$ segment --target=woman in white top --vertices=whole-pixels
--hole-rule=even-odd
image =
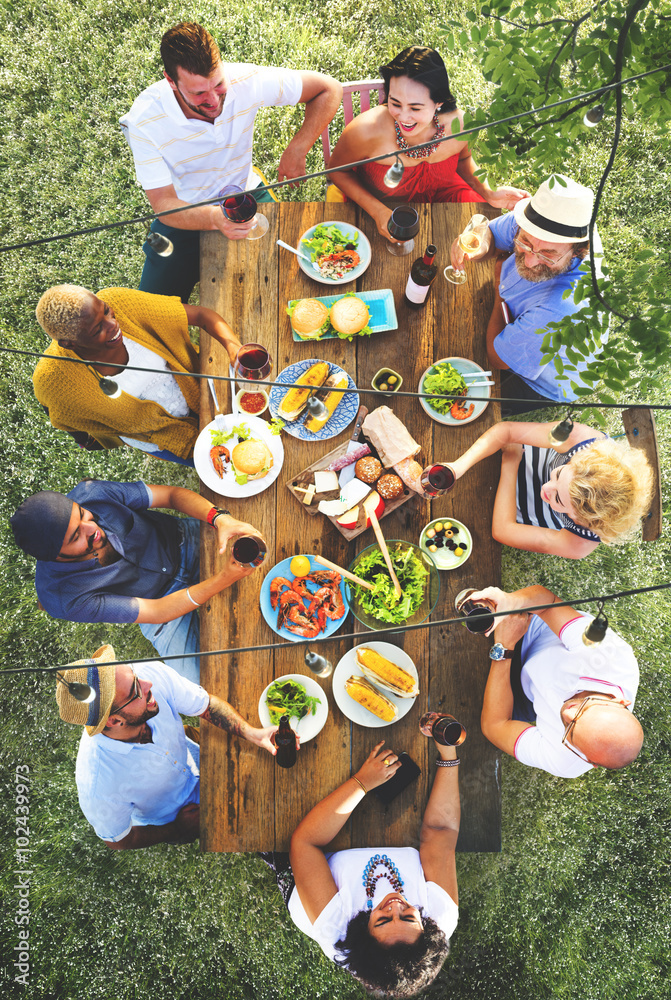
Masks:
[[[366,793],[389,780],[400,766],[397,755],[379,742],[356,774],[318,803],[301,822],[292,837],[290,859],[296,886],[288,902],[291,917],[304,932],[316,939],[328,957],[344,967],[369,990],[380,991],[391,997],[410,997],[428,985],[438,973],[449,951],[449,940],[458,920],[458,898],[455,853],[460,817],[456,748],[436,745],[438,752],[437,770],[421,828],[419,853],[411,848],[357,849],[326,855],[323,850],[337,834]]]

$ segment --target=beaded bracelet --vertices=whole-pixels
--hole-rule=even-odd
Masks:
[[[457,766],[460,762],[460,758],[458,757],[453,760],[444,760],[439,757],[436,761],[436,765],[439,767],[452,767]]]
[[[363,784],[360,780],[356,775],[352,775],[352,777],[359,785],[363,791],[365,796],[366,793],[367,795],[367,790]]]

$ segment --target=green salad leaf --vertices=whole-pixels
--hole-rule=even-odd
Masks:
[[[248,426],[244,423],[233,427],[229,433],[213,429],[210,430],[212,446],[217,446],[224,445],[230,440],[235,437],[240,441],[248,440],[251,436],[251,432]]]
[[[271,684],[266,696],[266,704],[268,708],[272,724],[277,726],[282,715],[289,717],[296,717],[300,720],[308,714],[315,712],[321,701],[318,697],[308,695],[304,685],[296,681],[279,679]]]
[[[321,224],[316,227],[310,240],[303,239],[301,243],[310,251],[311,260],[315,261],[318,255],[340,252],[349,244],[357,245],[359,238],[359,233],[354,231],[349,234],[344,233],[340,228],[334,225],[328,226]]]
[[[284,427],[286,422],[279,417],[275,417],[270,420],[269,426],[269,430],[271,434],[276,436],[280,435]]]
[[[422,383],[421,392],[426,393],[435,392],[441,394],[451,393],[462,394],[467,387],[465,380],[459,372],[448,362],[442,362],[433,366],[429,370]],[[426,401],[430,407],[442,414],[447,414],[454,403],[453,399],[427,399]]]
[[[383,555],[379,547],[373,548],[360,559],[354,568],[354,572],[365,581],[374,584],[374,590],[370,591],[350,583],[355,590],[359,607],[369,615],[381,621],[391,624],[401,624],[413,616],[424,600],[429,580],[429,571],[412,548],[405,549],[398,545],[389,549],[391,561],[402,590],[401,599],[397,598]]]

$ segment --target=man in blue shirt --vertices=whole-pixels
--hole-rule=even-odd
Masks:
[[[229,542],[242,535],[260,535],[256,528],[232,517],[192,491],[177,487],[89,480],[80,483],[67,495],[45,490],[25,500],[10,520],[18,546],[38,560],[35,583],[41,606],[53,617],[76,622],[137,623],[161,656],[199,652],[199,623],[196,609],[213,596],[254,570],[237,563],[230,554],[220,572],[200,582],[199,549],[200,521],[208,521],[217,533],[219,553],[223,555]],[[200,674],[197,656],[171,662],[177,671],[197,682]],[[168,508],[188,515],[177,519],[152,508]]]
[[[491,221],[483,243],[471,259],[475,261],[508,254],[497,266],[495,302],[487,331],[488,364],[493,368],[502,370],[501,394],[520,401],[502,405],[503,416],[526,412],[554,402],[570,401],[577,398],[568,381],[559,377],[553,362],[541,363],[544,352],[541,346],[549,323],[559,321],[581,309],[573,298],[574,285],[589,268],[584,262],[590,252],[596,257],[597,273],[600,277],[601,244],[595,230],[595,245],[590,249],[588,237],[594,192],[567,177],[555,176],[553,187],[546,180],[532,198],[519,201],[512,212]],[[594,358],[593,354],[575,364],[577,370],[566,373],[574,383],[584,385],[579,375]],[[456,240],[451,250],[454,268],[461,268],[464,256]],[[572,365],[563,346],[557,354],[565,365]]]
[[[144,848],[160,842],[189,842],[199,836],[199,744],[186,737],[180,714],[197,715],[226,731],[274,754],[276,749],[270,738],[278,727],[258,729],[245,722],[232,706],[182,677],[166,665],[158,662],[140,664],[137,676],[129,664],[110,665],[117,658],[111,645],[104,645],[88,660],[79,661],[61,675],[65,683],[57,681],[56,697],[62,719],[85,727],[77,755],[76,780],[81,808],[97,835],[113,850]],[[95,698],[88,704],[74,698],[68,685],[73,683],[88,684]]]

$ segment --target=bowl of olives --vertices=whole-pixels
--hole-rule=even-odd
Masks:
[[[439,570],[452,570],[464,564],[470,556],[472,549],[472,536],[466,525],[452,517],[433,519],[424,528],[420,536],[419,543],[420,548],[429,554]]]
[[[376,373],[371,381],[372,388],[386,393],[390,395],[399,390],[403,382],[402,376],[394,370],[387,368],[382,368]]]

